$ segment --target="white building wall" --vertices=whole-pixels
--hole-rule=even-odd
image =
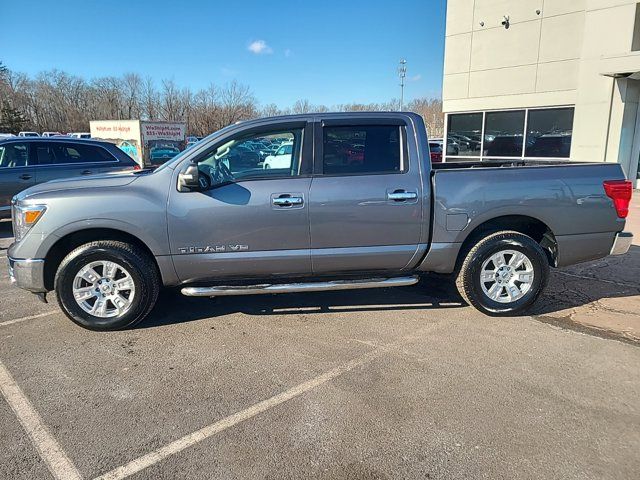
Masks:
[[[638,160],[631,157],[636,131],[636,124],[640,75],[627,79],[617,79],[613,77],[640,72],[640,52],[632,52],[637,0],[448,0],[447,10],[443,98],[444,113],[571,105],[575,105],[571,158],[592,161],[620,161],[628,173],[633,173]],[[508,30],[501,24],[505,16],[510,17]]]

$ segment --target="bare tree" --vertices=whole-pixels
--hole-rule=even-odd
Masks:
[[[162,80],[159,90],[151,77],[143,79],[136,73],[128,73],[120,77],[109,76],[87,80],[56,70],[41,73],[34,78],[6,69],[0,62],[0,103],[7,105],[5,112],[15,111],[26,128],[37,130],[74,131],[87,131],[91,119],[131,119],[185,121],[190,134],[205,135],[235,122],[262,116],[271,116],[295,113],[325,112],[330,110],[324,105],[314,105],[307,99],[297,100],[292,107],[281,108],[274,103],[260,107],[249,86],[234,81],[221,87],[213,84],[194,93],[188,88],[181,88],[172,80]],[[441,99],[417,98],[408,103],[408,108],[422,115],[431,135],[442,135],[444,122]],[[399,104],[397,98],[383,103],[354,103],[335,105],[331,109],[341,111],[397,111]]]
[[[248,86],[240,84],[235,80],[223,87],[220,93],[220,97],[221,111],[219,128],[239,121],[256,117],[258,112],[256,99]]]

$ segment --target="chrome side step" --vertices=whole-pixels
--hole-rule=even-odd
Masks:
[[[407,276],[405,277],[383,278],[377,278],[358,280],[347,280],[320,282],[297,283],[283,284],[265,284],[242,286],[185,287],[181,291],[183,295],[190,296],[202,296],[206,297],[248,295],[325,291],[332,290],[342,290],[376,288],[393,287],[413,285],[419,281],[418,276]]]

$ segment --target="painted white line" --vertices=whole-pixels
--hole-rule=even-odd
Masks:
[[[54,478],[58,479],[73,480],[81,479],[79,472],[54,438],[46,428],[41,418],[0,360],[0,390],[3,396],[13,411]]]
[[[123,466],[119,467],[96,478],[95,480],[116,480],[123,479],[157,463],[221,432],[270,409],[320,386],[341,375],[370,361],[389,349],[383,348],[378,349],[326,372],[306,382],[302,383],[271,398],[262,401],[170,443],[167,445],[134,460]]]
[[[58,313],[58,309],[53,311],[47,312],[30,316],[9,320],[2,322],[0,322],[0,327],[13,324],[18,323],[25,321],[44,317],[52,315],[56,313]]]

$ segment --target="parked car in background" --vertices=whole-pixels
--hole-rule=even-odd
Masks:
[[[20,137],[37,137],[41,136],[36,132],[32,131],[22,131],[18,133],[19,138]]]
[[[181,152],[177,147],[170,145],[158,145],[150,149],[150,162],[152,166],[157,166],[162,164],[169,160]]]
[[[10,133],[0,133],[0,139],[12,138],[16,136],[15,135]]]
[[[121,141],[117,146],[131,158],[135,160],[137,158],[137,154],[138,154],[136,146],[130,142],[126,141]]]
[[[460,145],[452,138],[447,138],[447,144],[446,155],[458,155],[460,151]],[[443,151],[444,140],[441,138],[431,138],[429,141],[433,143],[438,143]]]
[[[94,174],[137,169],[138,165],[123,152],[111,143],[57,138],[29,137],[15,137],[10,139],[0,140],[0,218],[10,217],[11,198],[24,189],[34,185],[56,179],[71,177],[82,177]]]
[[[43,132],[41,136],[44,137],[52,137],[62,135],[60,132],[53,132],[45,131],[47,132]]]
[[[443,152],[441,143],[429,141],[429,145],[430,157],[432,163],[441,163],[443,160]]]
[[[272,155],[265,158],[263,165],[263,169],[282,168],[290,168],[291,164],[293,148],[293,142],[286,142],[280,146],[276,152]]]
[[[89,139],[91,138],[91,134],[88,132],[76,132],[68,134],[70,137],[75,138]]]

